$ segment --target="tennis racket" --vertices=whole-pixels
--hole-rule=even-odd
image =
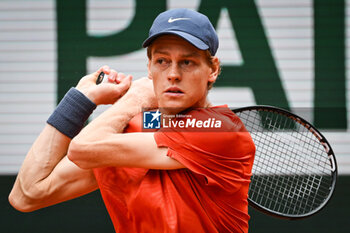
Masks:
[[[267,106],[252,106],[232,110],[242,121],[251,135],[256,147],[256,152],[253,167],[248,200],[250,205],[267,214],[277,217],[289,219],[296,219],[310,216],[321,210],[329,201],[334,191],[337,177],[337,169],[336,160],[332,148],[324,136],[312,125],[302,118],[294,114],[279,108]]]

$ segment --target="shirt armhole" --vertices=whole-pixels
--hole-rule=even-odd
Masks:
[[[196,170],[199,170],[192,166],[188,160],[184,159],[184,156],[180,153],[168,146],[164,141],[165,140],[164,137],[165,137],[162,132],[157,132],[153,134],[158,147],[166,147],[168,148],[167,155],[169,157],[176,160],[182,164],[188,169],[195,174],[203,176],[206,185],[210,185],[210,184],[214,185],[218,183],[217,182],[205,174]]]

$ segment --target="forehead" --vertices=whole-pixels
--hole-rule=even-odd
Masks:
[[[154,40],[151,46],[151,50],[152,54],[160,52],[182,53],[187,54],[192,54],[196,56],[205,56],[205,51],[199,49],[194,46],[193,45],[182,38],[178,36],[172,35],[163,35]]]

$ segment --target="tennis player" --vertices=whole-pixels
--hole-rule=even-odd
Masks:
[[[218,48],[218,37],[212,25],[206,16],[194,11],[185,9],[176,9],[161,13],[155,20],[150,30],[149,36],[142,45],[147,48],[148,59],[148,77],[132,82],[132,77],[119,73],[105,66],[93,73],[82,78],[76,87],[69,90],[48,120],[47,124],[32,146],[25,159],[9,197],[10,203],[18,210],[26,212],[45,207],[77,197],[99,189],[115,228],[115,232],[248,232],[248,208],[247,197],[255,149],[252,139],[237,116],[233,114],[227,106],[212,106],[207,98],[208,91],[219,75],[220,63],[215,54]],[[179,122],[178,114],[189,116],[193,119],[204,122],[215,121],[219,130],[196,130],[188,131],[184,128],[174,127],[162,128],[155,132],[143,132],[141,111],[145,108],[160,108],[162,114],[170,115],[170,122]],[[110,108],[83,129],[83,125],[96,106],[101,104],[113,104]],[[96,85],[96,80],[101,70],[109,75],[108,82]],[[200,128],[201,124],[196,123],[196,127]]]

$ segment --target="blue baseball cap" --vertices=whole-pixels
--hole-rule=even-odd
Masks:
[[[219,44],[218,37],[214,28],[207,16],[195,11],[187,9],[173,9],[164,12],[158,15],[154,21],[152,26],[149,32],[149,36],[143,43],[143,48],[147,47],[159,36],[167,34],[171,34],[176,35],[184,39],[196,47],[201,50],[209,50],[212,56],[216,54]]]

